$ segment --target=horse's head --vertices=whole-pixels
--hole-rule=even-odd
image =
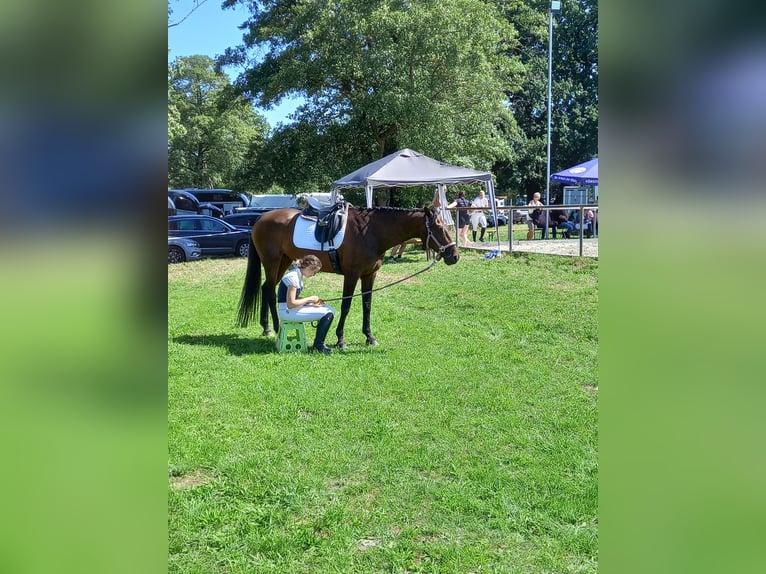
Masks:
[[[424,207],[425,215],[425,233],[423,242],[426,247],[432,249],[436,254],[436,259],[443,257],[447,265],[451,265],[458,262],[460,256],[456,243],[452,240],[437,211],[433,206]]]

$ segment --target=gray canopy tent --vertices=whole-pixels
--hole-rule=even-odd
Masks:
[[[333,197],[339,188],[364,187],[366,191],[367,207],[373,207],[373,190],[377,187],[384,187],[426,185],[437,185],[441,215],[446,224],[452,224],[452,218],[445,208],[446,202],[445,188],[446,184],[469,183],[484,183],[496,227],[498,219],[491,172],[483,172],[444,163],[433,159],[410,149],[405,148],[368,164],[333,182],[332,187]]]

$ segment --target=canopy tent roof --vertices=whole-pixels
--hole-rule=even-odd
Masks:
[[[551,175],[551,181],[564,183],[574,185],[598,185],[598,157],[591,160]]]
[[[452,217],[446,209],[446,185],[462,183],[482,183],[485,187],[495,222],[498,222],[492,177],[491,172],[482,172],[440,162],[408,148],[405,148],[368,164],[333,182],[332,191],[335,195],[337,188],[354,187],[365,187],[367,207],[373,207],[373,188],[378,187],[433,185],[437,187],[436,196],[443,221],[448,225],[453,225]]]
[[[355,187],[363,187],[367,188],[380,187],[469,183],[482,183],[491,182],[491,173],[451,165],[433,159],[407,148],[405,148],[366,165],[347,175],[333,182],[332,188]]]

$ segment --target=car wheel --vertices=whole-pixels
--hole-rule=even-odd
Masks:
[[[178,263],[186,261],[185,253],[182,249],[176,246],[168,246],[168,263]]]
[[[236,246],[235,252],[238,256],[243,257],[247,257],[249,249],[248,242],[246,241],[240,241]]]

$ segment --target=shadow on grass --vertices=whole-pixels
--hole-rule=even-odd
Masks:
[[[239,356],[253,354],[268,354],[276,352],[276,337],[244,337],[233,334],[220,334],[218,335],[185,335],[172,338],[173,342],[186,345],[212,346],[225,348],[229,354]],[[385,350],[379,346],[368,346],[363,343],[359,344],[350,343],[347,349],[343,351],[338,351],[333,342],[327,342],[335,354],[381,353]],[[312,344],[313,338],[309,337],[308,345]]]
[[[267,338],[263,337],[259,338],[247,337],[231,334],[220,334],[218,335],[185,335],[173,338],[173,341],[180,344],[191,345],[213,346],[225,348],[229,354],[238,356],[252,354],[263,354],[275,352],[275,337]]]

